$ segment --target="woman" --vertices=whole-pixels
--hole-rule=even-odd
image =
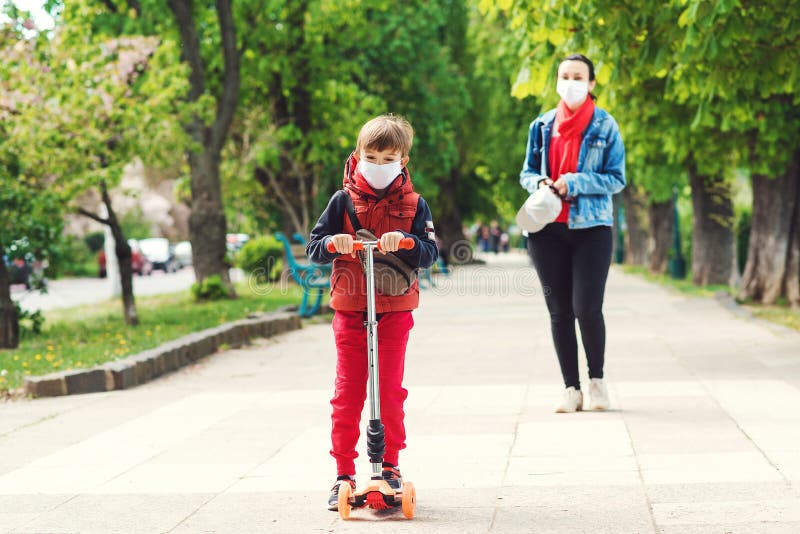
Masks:
[[[577,343],[575,323],[577,317],[589,368],[589,410],[604,410],[609,408],[607,388],[603,380],[603,371],[606,333],[602,309],[605,288],[612,252],[612,195],[624,189],[625,153],[618,126],[607,112],[595,106],[593,91],[596,83],[593,63],[583,55],[575,54],[563,59],[558,68],[557,92],[561,98],[557,108],[538,117],[530,126],[525,162],[520,177],[521,185],[531,193],[539,187],[552,187],[562,199],[562,210],[556,219],[541,230],[528,236],[528,250],[542,284],[551,320],[551,331],[566,389],[555,412],[564,413],[583,410],[583,396],[579,380]]]

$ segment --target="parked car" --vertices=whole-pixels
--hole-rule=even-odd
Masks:
[[[230,233],[226,235],[226,243],[228,251],[235,254],[239,251],[250,238],[249,234],[239,233]]]
[[[132,263],[133,273],[142,276],[149,275],[152,273],[153,267],[151,263],[142,252],[137,240],[132,239],[127,241],[131,248],[132,255],[131,259]],[[99,277],[104,279],[107,275],[106,262],[106,257],[104,249],[101,249],[98,253],[97,257]]]
[[[173,248],[167,238],[147,238],[139,241],[139,245],[145,257],[149,260],[152,265],[154,270],[159,269],[169,273],[176,272],[180,267],[178,262],[175,257]]]
[[[174,245],[174,255],[177,261],[181,268],[193,265],[192,264],[192,246],[190,241],[181,241]]]

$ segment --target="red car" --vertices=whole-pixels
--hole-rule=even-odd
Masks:
[[[142,276],[151,274],[153,269],[151,264],[141,251],[136,243],[130,243],[132,255],[132,263],[133,273]],[[102,248],[98,254],[97,258],[99,273],[99,277],[104,278],[107,276],[106,267],[106,259],[105,252]]]

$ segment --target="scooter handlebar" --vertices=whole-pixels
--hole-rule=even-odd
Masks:
[[[398,249],[403,250],[410,250],[414,248],[415,244],[415,239],[408,237],[401,239]],[[353,241],[353,247],[354,251],[362,251],[364,248],[364,243],[360,241]],[[329,241],[326,248],[331,253],[336,253],[336,249],[332,241]],[[378,248],[380,251],[380,245],[378,241]]]

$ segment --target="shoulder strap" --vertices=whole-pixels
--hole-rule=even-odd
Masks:
[[[344,193],[346,198],[345,205],[345,209],[352,226],[355,232],[357,232],[363,228],[358,219],[355,213],[355,210],[352,198],[348,191],[344,190]]]

